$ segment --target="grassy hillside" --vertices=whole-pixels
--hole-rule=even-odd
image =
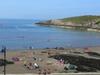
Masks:
[[[51,25],[60,26],[64,26],[66,29],[66,27],[70,27],[74,29],[88,30],[95,31],[96,31],[100,30],[100,16],[86,15],[84,16],[79,16],[66,18],[54,20],[50,20],[42,22],[37,23],[37,24],[46,25]],[[93,29],[94,29],[95,30],[93,30]]]
[[[67,18],[61,19],[63,22],[71,22],[81,24],[90,22],[94,22],[94,20],[96,24],[100,24],[100,16],[96,16],[89,15],[85,16],[80,16]]]

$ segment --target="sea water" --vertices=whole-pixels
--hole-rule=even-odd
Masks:
[[[40,25],[38,25],[34,24],[40,20],[26,20],[18,19],[20,20],[16,19],[0,19],[0,48],[2,48],[2,46],[6,46],[9,49],[28,49],[30,47],[35,48],[33,49],[40,48],[48,48],[63,47],[67,48],[76,47],[85,47],[96,46],[100,46],[100,32],[88,32],[84,31],[74,30],[65,29],[57,27],[44,26]]]

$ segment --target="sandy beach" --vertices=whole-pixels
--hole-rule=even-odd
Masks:
[[[99,54],[98,56],[94,55],[89,55],[88,52],[94,52],[100,54],[100,47],[92,47],[90,48],[67,48],[69,49],[65,48],[61,48],[47,49],[30,50],[18,51],[7,51],[7,60],[10,61],[14,62],[14,64],[9,64],[6,66],[6,70],[7,74],[23,74],[27,73],[32,74],[30,73],[35,74],[43,73],[45,72],[49,74],[54,73],[62,73],[67,72],[65,73],[70,73],[69,71],[65,71],[64,69],[65,65],[65,63],[61,64],[59,62],[57,59],[51,58],[51,56],[60,55],[67,55],[72,56],[70,55],[78,56],[82,57],[81,56],[85,58],[92,59],[100,60]],[[35,62],[39,67],[37,69],[36,66],[32,67],[28,65],[34,65]],[[3,66],[1,66],[0,69],[0,73],[3,74]],[[3,53],[0,53],[0,59],[3,59]],[[100,71],[99,69],[96,70],[99,70],[94,73],[99,73]],[[77,72],[80,73],[82,72]]]

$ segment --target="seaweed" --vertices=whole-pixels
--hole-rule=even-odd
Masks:
[[[67,63],[65,62],[70,62],[68,63],[73,64],[77,66],[77,71],[86,72],[94,72],[98,70],[100,70],[100,59],[87,58],[82,56],[71,55],[61,54],[63,55],[58,55],[50,56],[50,58],[53,58],[58,60],[63,59],[65,64]]]

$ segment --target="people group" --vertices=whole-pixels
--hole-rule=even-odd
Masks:
[[[33,63],[29,62],[31,63],[26,64],[28,63],[24,63],[24,66],[30,70],[37,69],[39,69],[39,65],[37,63]]]

